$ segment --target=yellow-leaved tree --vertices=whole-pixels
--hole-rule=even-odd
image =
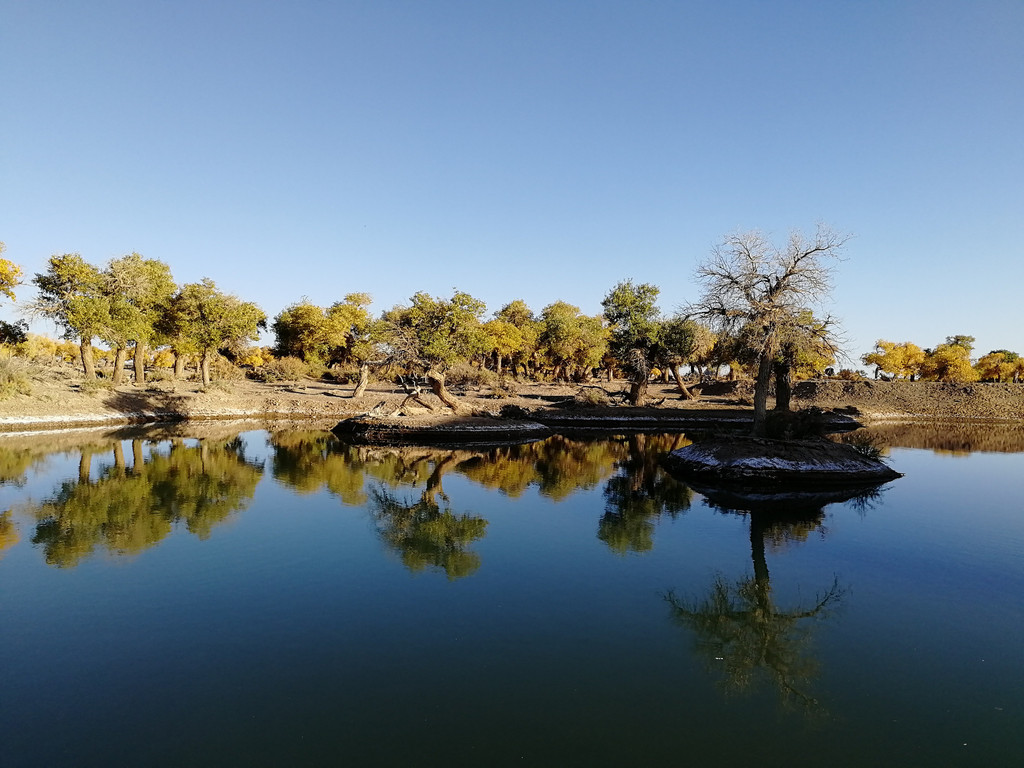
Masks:
[[[979,359],[975,365],[975,369],[980,379],[984,381],[1007,382],[1019,382],[1024,374],[1024,359],[1014,352],[1007,350],[995,350]]]
[[[522,352],[526,343],[522,330],[512,323],[505,320],[496,318],[484,323],[482,327],[485,338],[485,352],[493,357],[496,373],[500,375],[503,369],[503,362]]]
[[[7,296],[11,301],[15,300],[14,288],[21,284],[21,279],[23,275],[22,268],[5,258],[3,258],[3,254],[6,250],[6,246],[4,242],[0,241],[0,293]]]
[[[971,364],[970,355],[973,348],[974,337],[961,335],[947,337],[946,342],[937,346],[934,350],[927,350],[921,367],[922,378],[941,381],[960,382],[970,382],[978,380],[978,373]]]
[[[897,378],[908,378],[912,380],[921,374],[921,366],[925,358],[925,352],[918,346],[910,342],[897,343],[880,339],[876,343],[874,351],[861,357],[864,364],[874,366],[876,379],[880,372],[887,373]]]

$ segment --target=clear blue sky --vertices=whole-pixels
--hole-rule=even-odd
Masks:
[[[666,313],[697,297],[693,268],[726,233],[757,228],[783,239],[794,228],[811,232],[819,221],[855,235],[838,270],[831,311],[843,320],[850,354],[857,358],[880,337],[932,346],[954,333],[976,335],[979,353],[1002,347],[1024,351],[1021,296],[1024,279],[1024,8],[1022,0],[887,2],[576,2],[562,1],[252,2],[0,0],[0,239],[31,278],[54,253],[78,252],[96,265],[133,251],[168,262],[179,284],[211,276],[222,289],[258,303],[271,317],[303,296],[324,306],[355,290],[372,294],[378,313],[422,290],[447,297],[457,287],[486,301],[489,313],[520,297],[536,310],[561,298],[597,314],[604,294],[621,279],[656,283]],[[18,316],[5,301],[0,316]]]

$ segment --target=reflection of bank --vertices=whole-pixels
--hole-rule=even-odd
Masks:
[[[849,434],[848,438],[856,439],[860,434],[887,448],[913,448],[929,450],[947,455],[964,456],[977,452],[1024,453],[1024,427],[1018,422],[999,421],[995,422],[983,422],[952,419],[934,420],[916,421],[901,420],[874,424]]]
[[[694,490],[703,495],[710,506],[724,513],[747,515],[750,522],[750,540],[753,575],[730,581],[719,574],[706,595],[688,601],[671,592],[666,595],[674,619],[694,633],[696,648],[711,670],[721,675],[721,684],[728,693],[753,689],[759,680],[766,680],[775,688],[784,702],[811,710],[821,709],[811,690],[819,666],[811,650],[815,624],[831,615],[842,599],[844,591],[836,580],[809,605],[783,609],[773,602],[766,553],[767,544],[777,547],[805,539],[813,531],[823,531],[824,507],[828,504],[854,500],[863,503],[878,497],[878,488],[776,494],[694,486]]]

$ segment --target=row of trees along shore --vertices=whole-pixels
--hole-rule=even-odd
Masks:
[[[122,383],[128,351],[132,351],[135,383],[145,384],[147,366],[172,363],[175,377],[183,376],[187,363],[194,365],[204,385],[211,383],[211,364],[227,360],[255,374],[282,360],[307,373],[326,372],[356,382],[355,397],[363,395],[371,375],[423,377],[437,397],[458,413],[463,406],[447,389],[446,376],[456,369],[489,370],[498,381],[521,377],[572,382],[623,375],[629,380],[628,402],[643,405],[652,374],[674,378],[682,398],[697,397],[683,376],[686,369],[701,376],[727,368],[731,377],[752,376],[755,380],[755,421],[763,422],[771,378],[775,379],[777,408],[788,411],[792,379],[834,372],[838,350],[835,320],[821,311],[831,289],[833,266],[848,239],[821,225],[810,238],[796,231],[779,247],[758,231],[729,235],[696,270],[699,299],[667,317],[658,307],[659,287],[626,280],[615,285],[602,300],[603,313],[590,317],[568,302],[556,301],[536,313],[521,298],[507,303],[487,319],[485,302],[457,289],[449,299],[418,292],[407,303],[373,316],[369,294],[351,293],[327,308],[303,299],[283,310],[270,324],[276,343],[272,349],[253,347],[269,320],[257,305],[221,291],[211,280],[177,286],[166,263],[133,252],[98,268],[77,254],[52,255],[45,270],[32,278],[39,296],[27,305],[27,315],[52,319],[68,340],[76,341],[83,372],[89,380],[97,375],[93,344],[97,339],[110,350],[113,384]],[[882,340],[862,360],[880,377],[965,381],[980,380],[1019,381],[1024,363],[1013,351],[997,350],[972,363],[972,336],[952,336],[932,350]],[[0,292],[12,299],[23,274],[14,263],[0,257]],[[0,341],[25,342],[27,322],[0,326]],[[859,377],[851,371],[840,371],[845,378]]]

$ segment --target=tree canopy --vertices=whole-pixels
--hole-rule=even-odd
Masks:
[[[100,333],[101,338],[113,345],[119,354],[115,362],[114,373],[115,384],[120,381],[123,350],[129,342],[135,345],[134,369],[136,383],[145,383],[145,350],[157,339],[157,324],[167,309],[176,288],[169,266],[160,260],[145,258],[136,252],[111,261],[102,276],[109,304],[108,322]]]
[[[21,284],[21,279],[23,275],[21,267],[2,256],[6,251],[6,244],[0,240],[0,294],[7,296],[7,298],[13,301],[15,300],[14,288]]]
[[[642,404],[645,398],[650,370],[664,329],[656,302],[660,291],[658,287],[647,283],[635,285],[630,279],[617,284],[603,299],[604,317],[608,322],[610,330],[609,351],[629,373],[631,381],[629,402],[634,405]]]
[[[564,301],[557,301],[544,308],[541,314],[538,342],[540,350],[554,370],[554,379],[583,378],[591,369],[600,365],[608,346],[608,332],[600,317],[592,317],[582,314],[579,308]]]
[[[171,300],[165,319],[164,331],[168,337],[188,346],[201,354],[201,377],[204,385],[210,385],[209,366],[213,355],[220,350],[240,350],[247,342],[258,340],[259,330],[266,327],[266,316],[256,303],[242,301],[238,297],[221,292],[210,278],[205,278],[199,283],[185,284]]]
[[[702,296],[688,308],[688,315],[706,320],[723,333],[743,332],[741,337],[756,361],[754,434],[764,436],[766,427],[766,408],[770,377],[785,344],[798,337],[812,336],[833,347],[832,317],[818,320],[808,310],[822,303],[830,294],[833,262],[839,258],[848,238],[820,225],[812,238],[795,231],[783,247],[776,246],[762,233],[755,231],[731,235],[713,249],[711,257],[697,268],[697,280],[702,286]]]
[[[88,263],[77,253],[50,256],[46,272],[35,275],[33,282],[38,289],[38,297],[32,308],[33,313],[49,318],[62,328],[64,337],[79,340],[83,368],[87,378],[94,378],[95,372],[92,345],[92,338],[102,335],[103,331],[110,326],[110,302],[102,275],[96,267]]]

